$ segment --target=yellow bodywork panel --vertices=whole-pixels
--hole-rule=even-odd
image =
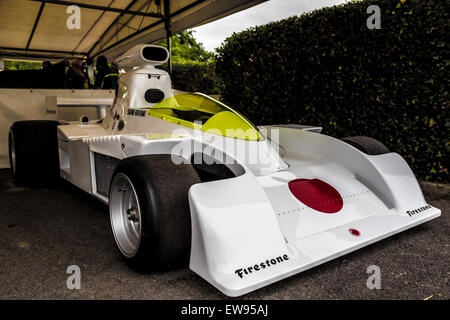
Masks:
[[[254,141],[262,140],[262,137],[257,129],[250,121],[240,114],[222,103],[212,98],[202,94],[195,93],[193,94],[190,93],[186,94],[182,94],[168,98],[148,110],[148,115],[154,117],[193,129],[200,130],[210,133],[238,139],[242,139]]]
[[[254,141],[259,140],[259,132],[250,124],[243,121],[241,117],[237,114],[230,111],[221,111],[210,118],[202,127],[202,131],[234,138]]]

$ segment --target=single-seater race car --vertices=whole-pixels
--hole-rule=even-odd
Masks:
[[[116,59],[121,71],[115,100],[106,117],[100,121],[82,120],[76,123],[49,121],[22,121],[13,123],[9,135],[10,162],[15,183],[29,184],[61,177],[109,205],[112,233],[119,252],[130,267],[138,271],[161,270],[185,263],[192,270],[228,296],[239,296],[308,269],[440,216],[440,210],[427,204],[414,174],[401,156],[391,152],[379,141],[366,137],[351,137],[340,140],[320,133],[321,127],[298,125],[276,125],[256,127],[242,115],[216,99],[200,93],[185,93],[174,95],[169,74],[155,67],[169,59],[166,48],[150,45],[138,45]]]

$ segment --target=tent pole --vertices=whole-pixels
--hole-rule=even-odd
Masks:
[[[172,76],[172,67],[171,46],[171,35],[172,37],[170,22],[170,0],[164,0],[164,6],[165,26],[167,47],[167,49],[169,53],[168,63],[168,67],[169,75]]]
[[[167,32],[167,37],[166,35],[167,43],[167,48],[169,52],[168,64],[168,68],[170,76],[172,76],[172,66],[171,49],[171,39],[170,34],[171,33]]]

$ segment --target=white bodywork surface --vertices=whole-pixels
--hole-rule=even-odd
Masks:
[[[270,173],[265,167],[263,171],[238,160],[244,173],[234,178],[197,184],[192,186],[189,193],[192,224],[192,240],[190,268],[228,296],[238,296],[310,268],[437,217],[441,211],[426,204],[416,178],[404,160],[396,153],[374,156],[370,156],[339,140],[317,133],[287,128],[276,128],[280,135],[280,144],[284,151],[281,160],[290,165],[277,170],[278,163],[274,164]],[[61,176],[105,202],[107,197],[97,192],[94,153],[106,155],[117,159],[146,154],[169,154],[178,145],[194,140],[194,136],[168,138],[169,133],[159,129],[153,135],[141,134],[108,135],[101,125],[67,125],[59,127]],[[334,187],[343,197],[343,208],[336,214],[325,214],[304,205],[292,195],[288,188],[288,182],[298,178],[310,179],[318,178]],[[255,265],[287,254],[288,260],[240,277],[235,271]],[[156,129],[164,121],[147,116]],[[348,231],[352,228],[359,230],[362,235],[355,237]],[[428,209],[411,216],[406,213],[420,208]],[[268,144],[267,140],[255,143]],[[172,124],[164,123],[166,129]]]
[[[193,228],[193,237],[190,268],[229,296],[239,296],[289,276],[303,271],[439,216],[441,211],[426,204],[416,179],[404,160],[396,153],[374,156],[367,155],[341,141],[320,134],[280,127],[280,144],[286,151],[283,159],[291,167],[265,176],[256,176],[248,169],[244,175],[229,180],[204,183],[191,186],[190,199]],[[304,205],[291,194],[288,187],[288,182],[298,178],[318,178],[334,187],[343,197],[343,208],[335,214],[322,213]],[[255,271],[254,266],[285,255],[289,259]],[[253,266],[253,271],[240,277],[235,271]],[[407,212],[419,208],[428,208],[418,214],[410,216]],[[360,236],[351,235],[349,229],[358,229]]]
[[[225,294],[231,296],[238,296],[303,271],[439,216],[441,210],[427,205],[415,177],[405,161],[396,153],[373,156],[367,155],[339,140],[316,132],[282,127],[270,127],[260,128],[267,138],[257,141],[242,140],[204,133],[150,116],[147,112],[129,114],[128,108],[152,108],[138,93],[150,88],[158,88],[168,97],[173,95],[168,76],[164,71],[148,67],[128,72],[120,80],[125,88],[120,91],[116,102],[101,124],[89,124],[63,125],[58,127],[61,176],[107,204],[108,196],[105,190],[116,161],[135,155],[162,154],[178,154],[189,160],[196,151],[214,156],[218,150],[238,164],[230,167],[237,177],[195,184],[190,188],[189,195],[192,229],[190,268]],[[342,196],[343,206],[337,213],[329,214],[317,211],[298,200],[289,189],[288,183],[296,179],[320,179],[334,188]],[[255,163],[237,149],[260,153],[259,162]],[[119,119],[125,123],[120,132],[117,124]],[[101,167],[96,162],[100,154],[104,162]],[[105,174],[98,175],[98,169],[104,170]],[[279,146],[271,141],[278,140]]]
[[[60,89],[6,89],[0,88],[0,168],[9,168],[8,145],[8,133],[13,122],[21,120],[74,120],[79,121],[81,115],[86,115],[91,119],[101,119],[102,107],[108,105],[109,108],[112,103],[114,96],[114,91],[108,90],[82,90]]]

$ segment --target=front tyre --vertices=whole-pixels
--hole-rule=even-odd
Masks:
[[[141,272],[166,269],[176,265],[186,264],[190,255],[191,232],[190,213],[188,199],[189,188],[200,181],[197,173],[191,164],[175,164],[172,160],[170,155],[147,155],[127,158],[121,161],[114,172],[110,187],[109,198],[110,217],[113,236],[117,247],[128,265],[133,269]]]
[[[341,140],[351,145],[361,151],[367,154],[372,155],[379,155],[389,153],[390,151],[383,143],[373,138],[365,136],[352,136],[350,137],[342,138]]]

